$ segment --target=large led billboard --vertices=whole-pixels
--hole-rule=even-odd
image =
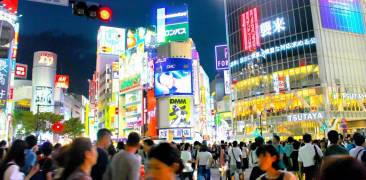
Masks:
[[[184,41],[188,39],[189,37],[189,25],[188,10],[188,6],[186,5],[182,5],[184,6],[174,6],[165,8],[161,8],[157,9],[157,39],[159,43],[174,41]]]
[[[168,113],[169,111],[169,116],[168,118],[170,127],[189,127],[191,123],[190,122],[191,109],[190,106],[190,98],[176,97],[178,98],[170,98],[169,101],[169,108]]]
[[[360,34],[366,34],[365,28],[364,19],[361,7],[360,0],[319,0],[320,10],[321,15],[322,25],[325,28],[355,33]]]
[[[155,90],[155,95],[156,97],[168,95],[192,95],[192,60],[183,58],[165,58],[163,59],[159,59],[155,60],[154,68]]]
[[[103,26],[101,26],[98,32],[98,45],[97,49],[98,53],[116,55],[120,55],[124,53],[125,49],[126,34],[126,30],[122,28],[118,28]]]

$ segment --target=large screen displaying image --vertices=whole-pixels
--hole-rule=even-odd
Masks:
[[[360,0],[319,0],[322,25],[325,28],[361,34],[366,34],[363,14],[361,8]]]
[[[190,110],[191,112],[190,103],[190,98],[170,98],[169,101],[169,123],[170,127],[186,127],[190,126],[191,123],[190,118]]]
[[[155,72],[154,77],[155,81],[155,95],[156,97],[168,95],[192,95],[192,59],[176,58],[166,58],[164,59],[160,59],[156,60],[154,68]]]

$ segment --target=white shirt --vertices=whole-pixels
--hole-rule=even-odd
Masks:
[[[209,165],[209,160],[212,159],[212,156],[210,152],[204,151],[206,152],[199,152],[197,156],[197,158],[199,162],[198,166],[199,165],[205,166]]]
[[[193,169],[190,162],[187,161],[192,161],[192,159],[191,152],[187,151],[182,151],[181,154],[181,158],[184,164],[184,167],[183,172],[192,172],[193,170]]]
[[[24,179],[24,175],[21,171],[20,173],[19,166],[17,165],[12,165],[8,167],[4,174],[4,180],[22,180]]]
[[[362,158],[363,153],[365,153],[364,147],[360,146],[356,146],[356,147],[350,150],[349,154],[353,157],[361,161],[361,156]]]
[[[236,162],[241,162],[241,158],[240,157],[242,153],[239,147],[234,147],[230,149],[228,153],[229,153],[230,159],[230,165],[236,165]]]
[[[257,166],[258,164],[258,158],[256,154],[256,150],[252,151],[250,151],[249,156],[249,163],[251,167]]]
[[[247,153],[248,149],[247,148],[243,146],[242,149],[242,158],[247,158]]]
[[[314,146],[315,146],[319,156],[322,157],[323,157],[323,154],[319,147],[310,143],[306,143],[304,146],[299,149],[298,161],[301,162],[302,162],[304,167],[309,167],[315,165],[314,159],[315,155],[315,151]]]

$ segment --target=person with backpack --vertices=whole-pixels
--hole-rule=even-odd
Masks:
[[[348,152],[343,146],[339,145],[339,140],[340,138],[338,132],[334,130],[332,130],[328,132],[328,138],[330,142],[330,145],[329,145],[324,153],[324,157],[330,156],[333,155],[346,155],[350,154]]]
[[[365,137],[359,133],[355,133],[353,136],[354,141],[356,145],[357,146],[349,151],[351,152],[349,152],[351,156],[362,162],[362,155],[363,157],[366,153],[365,152]]]
[[[50,142],[44,142],[40,148],[40,150],[43,155],[41,159],[40,159],[38,163],[40,167],[40,171],[35,174],[32,178],[32,180],[52,180],[53,178],[55,167],[53,163],[53,161],[51,157],[53,146]]]
[[[29,172],[26,176],[20,170],[25,164],[25,153],[24,153],[27,147],[26,141],[20,140],[19,139],[14,141],[3,161],[2,165],[0,167],[0,176],[1,180],[30,180],[32,176],[38,172],[39,170],[39,166],[37,165],[32,167]]]
[[[299,149],[299,153],[298,158],[300,170],[305,174],[305,180],[312,180],[316,179],[316,175],[319,167],[320,165],[320,160],[323,156],[323,154],[318,146],[316,145],[311,144],[311,142],[312,138],[310,134],[306,134],[302,136],[305,143],[305,145]]]

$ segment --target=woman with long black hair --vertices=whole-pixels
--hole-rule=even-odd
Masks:
[[[76,138],[71,145],[69,150],[65,167],[61,177],[59,180],[92,180],[91,176],[90,175],[92,167],[96,164],[98,155],[96,149],[88,138]]]
[[[0,168],[0,176],[1,176],[3,180],[10,180],[14,179],[19,180],[28,180],[35,174],[39,171],[39,166],[34,166],[30,171],[26,177],[20,170],[24,165],[25,163],[25,151],[27,147],[26,141],[20,140],[19,139],[14,141],[9,151],[5,157],[3,162]]]

